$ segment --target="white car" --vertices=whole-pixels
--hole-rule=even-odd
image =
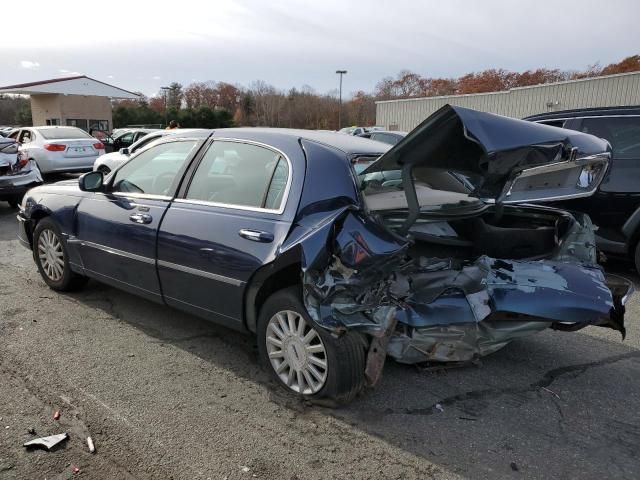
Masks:
[[[102,172],[106,175],[125,162],[135,153],[159,138],[172,134],[187,133],[197,129],[174,129],[170,130],[162,130],[154,131],[146,135],[139,139],[128,148],[122,148],[117,151],[103,155],[97,158],[93,165],[93,170]]]
[[[91,170],[96,159],[105,153],[104,145],[98,140],[77,127],[57,126],[40,126],[38,127],[23,127],[12,133],[9,137],[17,140],[21,144],[19,148],[25,158],[35,161],[41,173],[87,171]]]

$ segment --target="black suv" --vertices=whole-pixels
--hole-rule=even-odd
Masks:
[[[599,249],[610,256],[620,256],[633,259],[637,270],[640,270],[640,106],[633,107],[610,107],[559,111],[530,116],[526,120],[588,133],[608,140],[612,147],[613,157],[609,171],[594,196],[579,199],[563,201],[562,208],[580,211],[588,214],[599,228],[595,235]]]

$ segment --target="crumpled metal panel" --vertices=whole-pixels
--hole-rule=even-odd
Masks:
[[[17,169],[16,165],[18,161],[18,157],[16,156],[15,161],[9,162],[5,159],[0,166],[1,167],[9,167],[8,173],[4,175],[0,176],[0,190],[4,187],[18,187],[41,184],[43,180],[41,173],[34,160],[30,160],[29,163],[20,169]]]
[[[490,322],[477,322],[419,328],[409,330],[405,335],[395,335],[391,337],[387,349],[387,354],[401,363],[438,362],[469,362],[481,356],[486,356],[499,350],[515,339],[525,337],[549,328],[552,322],[532,321],[494,321]]]
[[[542,330],[557,322],[586,325],[608,323],[615,306],[603,272],[595,263],[595,250],[591,223],[584,217],[570,227],[567,234],[550,259],[530,261],[494,259],[483,255],[474,261],[433,258],[409,259],[406,254],[407,243],[361,212],[345,209],[331,221],[322,225],[310,247],[302,242],[305,254],[304,283],[304,300],[310,315],[320,325],[337,334],[347,330],[355,330],[376,337],[388,335],[390,318],[398,325],[391,335],[388,353],[397,360],[408,363],[427,360],[448,361],[464,361],[496,351],[513,339]]]

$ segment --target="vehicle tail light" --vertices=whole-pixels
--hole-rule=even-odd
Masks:
[[[58,151],[64,151],[66,150],[66,146],[65,145],[57,144],[44,144],[44,148],[49,151],[55,152]]]
[[[96,143],[92,145],[97,150],[101,150],[105,149],[105,147],[103,143]]]
[[[17,166],[18,169],[22,169],[24,167],[29,163],[29,159],[25,157],[22,157],[18,159]]]

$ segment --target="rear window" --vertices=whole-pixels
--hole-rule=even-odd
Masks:
[[[94,138],[84,131],[78,128],[73,127],[63,128],[57,128],[54,127],[50,128],[41,128],[37,130],[44,138],[49,140],[68,139],[77,139]]]

